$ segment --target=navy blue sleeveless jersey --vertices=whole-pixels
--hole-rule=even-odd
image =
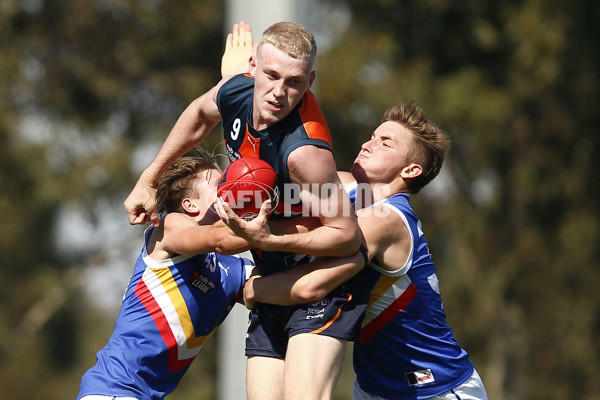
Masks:
[[[278,174],[280,185],[280,193],[286,193],[282,186],[291,183],[287,163],[290,152],[302,146],[311,145],[332,150],[331,134],[323,114],[314,96],[310,91],[305,94],[299,104],[286,118],[272,126],[262,130],[255,130],[252,125],[254,78],[246,73],[232,78],[221,87],[217,95],[217,105],[222,118],[226,152],[231,162],[243,157],[259,158],[269,163]],[[308,261],[309,257],[292,253],[278,252],[264,252],[253,250],[256,265],[262,275],[268,275]],[[285,198],[281,198],[272,218],[282,218],[283,214]],[[300,204],[293,204],[289,210],[300,210]]]

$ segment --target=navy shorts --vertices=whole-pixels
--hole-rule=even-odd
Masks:
[[[278,358],[285,358],[289,338],[302,333],[309,333],[323,335],[353,341],[358,338],[367,303],[368,296],[352,293],[345,286],[341,286],[324,298],[316,302],[291,306],[282,306],[258,303],[251,312],[246,343],[246,356],[262,356]]]

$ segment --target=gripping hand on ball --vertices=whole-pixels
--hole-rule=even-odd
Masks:
[[[271,206],[271,201],[267,200],[262,203],[259,214],[254,219],[247,221],[237,215],[223,198],[218,198],[215,204],[215,208],[220,217],[229,228],[238,236],[248,241],[251,246],[263,250],[269,250],[270,239],[272,235],[268,225],[267,215]]]

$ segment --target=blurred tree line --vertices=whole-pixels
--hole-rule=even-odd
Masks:
[[[486,385],[490,399],[600,399],[600,313],[597,289],[600,285],[600,196],[595,163],[600,151],[599,119],[600,5],[592,1],[523,0],[498,2],[419,0],[328,1],[348,13],[341,36],[318,57],[317,93],[333,134],[339,169],[348,169],[360,146],[378,124],[385,109],[399,101],[415,100],[452,138],[453,144],[440,177],[411,201],[422,220],[438,270],[448,318],[460,343],[468,350]],[[155,153],[184,106],[217,82],[223,42],[224,5],[220,1],[110,0],[81,1],[3,0],[0,4],[0,209],[4,221],[0,226],[0,385],[4,398],[65,399],[76,397],[81,374],[94,362],[94,353],[105,343],[115,317],[95,307],[102,295],[91,297],[83,287],[93,285],[88,270],[122,262],[129,274],[136,254],[122,250],[124,242],[139,250],[142,228],[128,226],[121,204],[143,167]],[[172,400],[215,398],[215,347],[209,344]],[[212,150],[221,140],[218,128],[206,146]]]

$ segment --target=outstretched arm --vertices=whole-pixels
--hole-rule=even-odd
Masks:
[[[358,249],[361,243],[361,234],[351,202],[339,178],[333,153],[326,149],[315,146],[302,146],[292,152],[288,158],[288,167],[291,181],[300,186],[300,198],[304,207],[307,207],[309,214],[320,219],[322,226],[303,234],[291,235],[271,235],[265,244],[275,250],[296,252],[320,256],[331,256],[342,257],[354,254]],[[311,160],[309,168],[306,160]]]
[[[228,79],[223,79],[220,83],[208,92],[191,103],[181,115],[169,135],[157,156],[142,174],[132,191],[124,202],[125,207],[130,224],[144,224],[151,221],[155,226],[159,226],[159,218],[156,212],[156,186],[163,172],[177,159],[192,149],[206,138],[210,132],[221,119],[216,104],[216,94],[219,88]],[[232,31],[226,39],[226,46],[222,61],[222,66],[221,70],[224,78],[234,73],[240,73],[249,71],[249,59],[253,52],[251,26],[243,21],[234,25]]]
[[[157,240],[157,247],[176,254],[191,255],[213,252],[217,252],[221,254],[236,254],[251,248],[248,242],[235,235],[222,221],[218,221],[211,225],[200,225],[191,219],[186,215],[179,213],[170,213],[163,220],[163,232],[162,237]]]
[[[359,252],[349,257],[338,258],[334,257],[318,258],[311,263],[295,267],[289,270],[264,277],[254,276],[248,280],[244,289],[245,302],[247,307],[251,308],[254,302],[259,302],[283,305],[299,304],[319,300],[327,294],[360,271],[366,261],[375,260],[378,266],[391,272],[400,273],[405,273],[408,266],[407,262],[413,244],[411,235],[405,223],[397,214],[386,207],[381,205],[357,211],[358,223],[362,234],[363,246]]]
[[[249,241],[253,246],[266,251],[285,251],[318,256],[331,256],[342,257],[352,255],[358,250],[360,243],[360,233],[353,208],[336,172],[332,153],[328,150],[312,146],[304,146],[292,152],[288,160],[291,179],[301,187],[300,198],[307,212],[320,220],[320,226],[301,234],[278,234],[270,231],[266,221],[265,204],[258,217],[251,221],[245,221],[238,217],[224,201],[218,200],[216,208],[224,222],[238,235]],[[302,184],[302,182],[312,182],[309,184]],[[312,160],[309,165],[306,160]]]
[[[177,159],[192,149],[206,138],[210,132],[221,119],[216,105],[215,96],[223,81],[221,81],[218,85],[194,101],[186,108],[177,121],[156,157],[143,173],[124,203],[130,224],[141,224],[151,221],[156,227],[160,223],[156,211],[155,186],[166,169]]]
[[[264,277],[256,275],[251,277],[246,283],[244,290],[244,302],[249,309],[253,308],[255,302],[284,305],[302,304],[319,300],[359,272],[364,265],[364,259],[361,253],[357,253],[351,256],[342,258],[319,258],[308,264],[295,267],[289,270]]]
[[[159,248],[175,253],[190,255],[212,252],[228,255],[236,254],[253,248],[247,241],[234,234],[232,230],[222,221],[218,220],[210,225],[200,225],[182,213],[171,213],[164,217],[162,228],[163,235],[159,240]],[[305,232],[315,227],[317,222],[313,219],[305,218],[286,221],[273,221],[270,229],[280,234],[287,234]]]

